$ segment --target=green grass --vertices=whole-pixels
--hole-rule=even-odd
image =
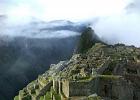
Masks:
[[[45,92],[47,93],[43,96],[41,96],[39,100],[52,100],[51,96],[51,92]]]
[[[54,94],[55,99],[57,100],[61,100],[61,96],[58,94]]]
[[[107,80],[116,80],[120,78],[122,76],[110,75],[98,75],[99,78]]]
[[[39,100],[44,100],[44,97],[42,95]]]
[[[15,96],[14,100],[19,100],[19,97],[17,96]]]
[[[51,96],[51,92],[47,92],[45,96],[46,100],[52,100]]]
[[[40,81],[44,84],[47,84],[48,82],[48,81],[42,78]]]
[[[57,94],[55,90],[52,88],[51,87],[51,92],[55,98],[55,100],[61,100],[61,98],[60,94]]]
[[[89,97],[88,100],[102,100],[101,97],[97,96],[93,97]]]
[[[77,79],[78,81],[83,82],[89,81],[93,78],[89,76],[86,77],[84,77]]]

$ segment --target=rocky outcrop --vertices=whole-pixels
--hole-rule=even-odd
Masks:
[[[75,51],[75,53],[84,53],[96,43],[100,43],[99,42],[101,43],[101,41],[98,36],[97,36],[92,28],[88,27],[82,32],[82,33],[80,37],[78,45]]]

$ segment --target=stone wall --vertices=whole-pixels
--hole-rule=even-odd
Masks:
[[[62,91],[66,97],[81,96],[88,96],[94,93],[95,93],[94,91],[95,87],[94,89],[95,83],[95,81],[94,80],[86,81],[81,82],[83,81],[72,81],[64,80],[66,81],[62,81]]]
[[[47,90],[48,92],[53,84],[53,82],[51,81],[44,87],[42,87],[44,88],[40,90],[38,96],[37,94],[36,100],[38,100],[39,97],[45,95]]]
[[[53,88],[57,94],[58,92],[59,94],[59,81],[54,79],[53,80]]]
[[[88,96],[94,93],[93,92],[92,90],[94,89],[92,89],[94,86],[94,81],[92,80],[93,81],[81,82],[74,82],[74,81],[69,83],[69,88],[70,86],[69,91],[69,95],[70,97],[75,96]]]
[[[136,92],[133,86],[130,82],[127,81],[122,78],[115,79],[111,78],[103,77],[99,77],[95,78],[91,79],[93,80],[87,81],[66,81],[68,80],[62,81],[62,90],[64,94],[67,98],[71,97],[80,96],[87,96],[91,95],[95,93],[98,93],[96,94],[102,97],[105,97],[113,99],[122,100],[139,100],[140,96],[140,92],[138,89]]]
[[[100,79],[99,85],[101,86],[97,88],[99,89],[98,94],[98,95],[104,97],[108,97],[112,99],[114,99],[114,98],[118,100],[133,100],[134,93],[134,89],[132,85],[127,82],[127,81],[122,79],[114,80],[104,80]]]
[[[67,97],[71,96],[69,94],[69,81],[67,80],[62,80],[62,93]],[[70,86],[70,88],[71,88],[71,87]]]
[[[134,93],[133,100],[140,100],[140,89],[135,89]]]

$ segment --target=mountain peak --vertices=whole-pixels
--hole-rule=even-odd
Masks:
[[[102,43],[104,42],[101,42],[101,41],[94,31],[91,27],[86,27],[88,28],[85,28],[80,37],[78,45],[76,49],[77,49],[76,52],[77,53],[84,53],[85,52],[90,48],[96,43],[100,43],[98,42]]]

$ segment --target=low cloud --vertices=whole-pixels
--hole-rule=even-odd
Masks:
[[[140,1],[138,0],[81,0],[68,0],[70,1],[62,0],[57,0],[59,1],[53,0],[4,0],[1,1],[2,2],[3,6],[3,10],[5,6],[5,12],[8,16],[8,24],[14,25],[15,23],[18,24],[34,21],[34,18],[36,18],[43,21],[49,21],[53,20],[60,19],[68,20],[76,22],[84,22],[88,23],[89,22],[95,31],[99,36],[101,38],[105,41],[111,44],[118,43],[124,43],[128,45],[134,45],[140,47],[140,37],[139,39],[140,33],[140,24],[139,26],[140,20],[140,11],[139,13],[140,7]]]
[[[138,11],[140,8],[140,2],[138,0],[134,0],[129,4],[128,5],[124,10],[125,11],[123,11],[119,14],[118,15],[114,15],[106,17],[100,17],[96,23],[93,23],[92,27],[94,28],[96,32],[99,36],[101,38],[105,41],[111,44],[119,43],[123,43],[129,45],[134,45],[138,47],[140,47],[140,23],[139,25],[140,21],[140,13]]]

